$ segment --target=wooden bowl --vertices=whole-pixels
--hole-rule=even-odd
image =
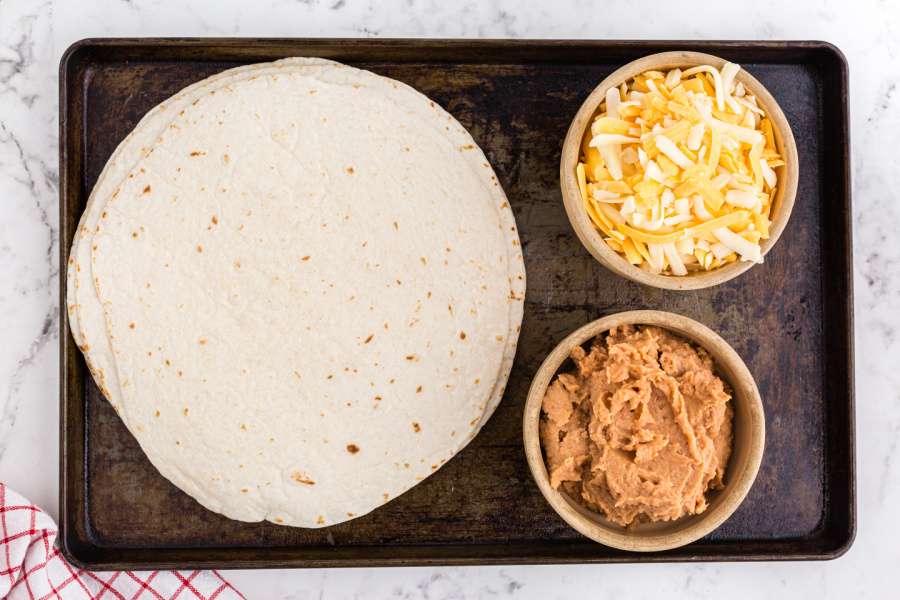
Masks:
[[[575,172],[580,155],[583,138],[610,87],[619,85],[648,70],[667,70],[705,64],[721,69],[726,60],[712,55],[687,50],[654,54],[629,63],[615,71],[600,83],[582,104],[570,126],[562,148],[560,166],[560,181],[565,209],[577,236],[588,251],[605,267],[619,275],[648,286],[676,290],[692,290],[714,286],[729,280],[751,268],[756,263],[736,261],[711,271],[694,272],[684,276],[654,274],[631,264],[604,241],[585,211]],[[763,256],[774,246],[788,222],[796,196],[799,173],[799,166],[796,145],[790,126],[776,101],[759,81],[742,69],[735,78],[754,96],[772,122],[777,148],[784,158],[786,165],[775,169],[778,177],[778,185],[770,216],[770,238],[761,242],[761,252]]]
[[[604,545],[624,550],[642,552],[661,551],[686,545],[707,535],[729,518],[746,496],[756,477],[764,450],[765,424],[762,402],[754,379],[743,361],[727,342],[707,327],[687,317],[660,311],[645,310],[617,313],[589,323],[568,336],[549,354],[535,375],[527,397],[523,419],[523,435],[526,457],[532,474],[542,494],[557,513],[572,527],[589,538]],[[708,351],[715,362],[717,374],[731,385],[733,392],[733,448],[725,473],[723,489],[707,493],[708,507],[702,514],[686,516],[674,521],[638,525],[627,529],[609,521],[600,513],[590,511],[551,487],[539,437],[539,424],[542,400],[549,385],[574,348],[615,327],[628,324],[658,326],[694,342]]]

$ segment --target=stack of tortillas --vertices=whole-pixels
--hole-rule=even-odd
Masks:
[[[150,111],[110,158],[90,197],[69,256],[67,302],[72,332],[99,386],[159,472],[206,507],[234,519],[310,527],[329,525],[360,516],[391,500],[437,470],[476,434],[500,402],[514,356],[525,295],[524,265],[513,215],[493,170],[467,131],[438,105],[406,85],[368,72],[320,59],[289,59],[230,70],[191,86]]]

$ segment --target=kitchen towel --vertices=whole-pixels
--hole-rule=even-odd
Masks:
[[[71,566],[55,544],[57,527],[48,515],[0,482],[0,599],[21,600],[234,600],[246,598],[215,571],[138,571],[94,572]]]

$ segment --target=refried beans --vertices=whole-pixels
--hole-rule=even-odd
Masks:
[[[602,512],[610,521],[625,526],[646,522],[669,521],[707,509],[706,491],[721,488],[732,445],[731,389],[714,372],[714,362],[705,350],[655,326],[623,326],[596,337],[589,352],[578,346],[570,353],[576,368],[572,372],[558,374],[543,398],[540,434],[552,486],[593,511]]]

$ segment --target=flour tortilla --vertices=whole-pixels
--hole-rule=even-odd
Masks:
[[[108,344],[87,345],[86,355],[96,348],[93,364],[116,362],[123,386],[106,386],[107,394],[158,469],[209,508],[243,520],[267,519],[293,525],[322,526],[366,513],[429,474],[474,435],[499,402],[514,352],[524,291],[524,273],[513,218],[495,177],[469,135],[448,115],[407,86],[364,72],[335,65],[305,65],[266,79],[247,75],[213,91],[210,84],[196,86],[201,108],[188,108],[183,118],[163,122],[163,138],[107,203],[96,189],[77,248],[94,251],[95,272],[117,358],[112,362]],[[425,349],[422,355],[410,354],[397,361],[398,342],[377,343],[396,334],[376,331],[368,344],[360,335],[351,346],[363,345],[372,366],[343,366],[357,377],[330,372],[340,394],[319,381],[300,384],[285,376],[286,366],[300,360],[308,377],[323,376],[347,348],[346,339],[332,344],[331,354],[311,360],[278,337],[286,327],[297,340],[316,318],[305,321],[281,314],[267,323],[253,322],[251,317],[266,320],[269,314],[251,301],[235,312],[227,299],[206,296],[207,289],[192,289],[193,283],[211,277],[232,291],[245,286],[253,292],[267,291],[280,307],[295,307],[307,317],[324,303],[317,301],[306,307],[296,295],[316,282],[299,280],[297,242],[310,239],[310,247],[328,250],[335,240],[346,244],[352,234],[375,238],[367,251],[354,254],[359,264],[347,266],[340,250],[335,261],[316,271],[339,281],[319,281],[328,311],[320,311],[320,320],[336,320],[329,332],[349,332],[368,320],[366,314],[335,314],[349,298],[337,298],[330,285],[358,291],[357,304],[376,289],[369,285],[354,287],[360,276],[390,289],[391,279],[364,272],[353,274],[366,258],[380,258],[408,280],[402,293],[378,292],[370,305],[375,314],[413,319],[418,307],[430,325],[397,339]],[[226,228],[196,221],[196,203],[219,209],[244,207],[237,191],[247,181],[246,197],[263,199],[260,205],[262,240],[281,247],[280,261],[271,262],[272,248],[258,249],[234,231],[224,235],[202,233]],[[309,121],[310,104],[316,116],[369,129],[358,145],[353,128],[340,130],[344,143],[325,150],[295,134],[288,151],[278,150],[270,141],[290,133],[277,125],[294,124],[308,132],[332,131]],[[304,207],[286,208],[278,199],[291,196],[282,185],[293,176],[296,187],[325,202],[303,218],[335,216],[334,233],[322,234],[305,222],[282,226],[303,213]],[[284,275],[282,290],[270,273],[254,273],[249,282],[225,281],[234,276],[221,257],[239,247],[251,260]],[[395,383],[434,378],[420,394],[411,389],[367,404],[361,398],[387,373],[396,372]],[[74,285],[77,301],[68,303],[84,337],[104,338],[105,333],[88,319],[91,285]],[[208,162],[229,150],[244,170],[231,172],[232,193],[221,197],[200,191],[218,186],[223,166]],[[456,305],[457,314],[441,318],[439,310],[403,302],[426,292],[422,286],[436,288],[431,297]],[[232,148],[228,142],[238,140],[241,147],[264,116],[267,121],[256,139],[278,155],[270,161],[257,149],[238,160],[242,148]],[[399,172],[389,161],[368,172],[372,158],[381,157],[386,147],[365,148],[373,143],[396,143],[390,150],[410,155]],[[253,397],[259,383],[265,381],[268,398],[274,398],[276,409],[267,403],[263,417],[276,417],[274,422],[248,423],[256,415]],[[224,337],[173,340],[172,332],[185,333],[194,326]],[[156,351],[177,359],[144,358],[144,351],[162,338],[173,348]],[[361,450],[354,455],[324,435],[355,437]],[[246,334],[247,327],[257,332],[251,342],[264,348],[228,348],[228,344]],[[241,386],[237,358],[251,366],[245,374],[254,385],[238,395],[232,391]],[[354,176],[344,166],[321,162],[324,156],[343,160],[357,150]],[[271,185],[257,181],[267,165],[282,170]],[[189,186],[190,204],[165,202],[168,191],[175,197]],[[431,251],[432,265],[416,264],[413,249]],[[367,112],[382,120],[380,130],[354,118]],[[338,211],[331,205],[343,185],[346,199],[360,194],[360,201],[343,201]],[[203,253],[185,246],[185,241],[210,237]],[[224,397],[233,403],[208,414],[195,415]],[[294,440],[288,431],[263,439],[281,426],[308,432]],[[77,259],[69,272],[78,281],[89,270]],[[91,239],[91,218],[107,213],[98,234]],[[440,238],[461,243],[441,259]],[[387,218],[402,218],[409,231],[391,230]],[[455,343],[461,346],[456,361],[439,355]],[[324,408],[323,423],[309,422],[312,407]],[[221,131],[208,125],[210,115],[225,114]],[[329,338],[310,333],[311,344],[329,346]],[[468,324],[468,341],[451,339],[453,334]],[[340,218],[355,215],[362,225],[341,226]],[[201,142],[208,147],[191,160],[189,148]],[[296,95],[316,88],[319,102]],[[433,336],[433,329],[448,319],[454,325]],[[138,276],[158,285],[141,292]],[[191,373],[178,378],[176,365],[190,365]],[[360,381],[364,372],[370,376],[369,390],[360,390]],[[210,274],[207,263],[197,263],[203,254],[216,262]],[[234,432],[221,430],[230,417],[235,417]],[[437,390],[440,374],[453,389]],[[353,398],[345,408],[335,398],[342,394]],[[386,200],[376,193],[383,187],[394,191]],[[167,261],[180,272],[174,277],[162,265]],[[364,177],[368,186],[361,195],[357,176]],[[156,271],[143,272],[147,262],[156,260]],[[498,286],[502,289],[506,307],[500,308]],[[260,340],[257,329],[274,328]],[[411,180],[397,185],[396,172]],[[225,443],[210,457],[209,446]],[[249,121],[249,107],[261,107]],[[483,375],[466,382],[464,373]],[[442,274],[439,265],[443,259],[450,261]],[[162,360],[171,360],[172,369],[162,368]],[[133,315],[143,320],[131,330]],[[194,105],[190,92],[182,104]],[[140,128],[123,146],[139,138]],[[479,225],[495,226],[494,235]],[[295,173],[299,162],[308,172]],[[310,165],[325,172],[309,173]],[[222,379],[212,383],[206,373]],[[397,200],[409,191],[410,200]],[[229,126],[242,117],[241,126]],[[466,316],[472,307],[478,314]],[[291,154],[299,147],[303,155]]]

